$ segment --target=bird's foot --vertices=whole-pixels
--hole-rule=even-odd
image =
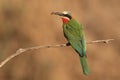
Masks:
[[[67,44],[66,42],[66,46],[70,46],[70,45],[69,41]]]

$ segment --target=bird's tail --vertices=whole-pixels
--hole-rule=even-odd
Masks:
[[[83,74],[87,75],[91,72],[90,71],[87,61],[86,56],[82,56],[84,57],[80,57],[81,64],[83,72]]]

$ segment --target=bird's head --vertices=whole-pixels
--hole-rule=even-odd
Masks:
[[[63,12],[53,12],[50,14],[55,15],[61,16],[63,23],[65,23],[69,22],[72,18],[71,14],[70,13],[70,12],[65,11]]]

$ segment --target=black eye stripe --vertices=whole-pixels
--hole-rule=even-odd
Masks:
[[[72,17],[68,14],[64,14],[64,16],[70,18],[68,19],[72,19]]]

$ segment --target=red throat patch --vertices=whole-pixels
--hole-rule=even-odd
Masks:
[[[69,18],[65,17],[62,17],[63,24],[64,23],[65,23],[69,22]]]

